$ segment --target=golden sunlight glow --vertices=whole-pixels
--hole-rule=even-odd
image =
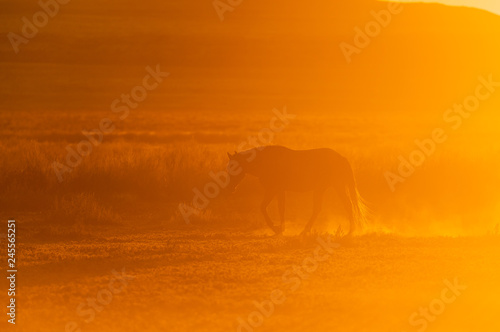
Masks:
[[[0,305],[3,309],[0,331],[41,332],[500,332],[500,0],[385,1],[381,0],[73,0],[0,0],[0,146]]]
[[[412,0],[393,0],[390,2],[416,2],[437,3],[441,3],[446,5],[457,6],[474,7],[486,10],[496,14],[500,15],[500,1],[496,0],[437,0],[439,1],[433,0],[422,0],[418,1]]]

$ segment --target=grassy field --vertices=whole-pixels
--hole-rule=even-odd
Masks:
[[[256,140],[258,144],[267,143],[284,145],[295,148],[331,147],[347,157],[354,169],[360,191],[373,211],[371,226],[375,229],[411,236],[418,235],[485,235],[492,232],[498,223],[500,210],[498,189],[500,178],[497,171],[500,165],[495,128],[474,132],[475,122],[454,133],[407,178],[392,191],[384,175],[387,171],[398,173],[399,157],[407,158],[416,148],[414,141],[427,139],[435,126],[442,126],[441,120],[430,117],[383,116],[379,114],[351,115],[347,112],[328,115],[287,107],[287,112],[297,116],[271,139],[259,140],[259,133],[267,127],[274,116],[273,109],[259,111],[247,116],[236,113],[187,113],[133,112],[124,121],[111,112],[45,112],[37,114],[30,112],[1,112],[0,121],[5,124],[1,129],[0,154],[5,157],[0,160],[0,207],[4,218],[27,213],[38,215],[37,227],[49,227],[53,230],[76,228],[75,233],[102,224],[119,224],[121,220],[134,218],[148,221],[155,220],[176,227],[186,225],[178,209],[179,204],[192,204],[195,188],[202,191],[207,183],[213,181],[209,174],[224,170],[227,163],[226,152],[236,151],[241,143]],[[263,223],[257,212],[262,193],[258,180],[248,177],[233,196],[221,192],[191,222],[197,225],[232,225],[246,229],[262,227]],[[309,215],[312,207],[312,195],[290,193],[287,216],[290,223],[299,227]],[[320,231],[335,230],[343,213],[333,193],[328,193],[318,225]],[[111,118],[115,130],[102,136],[99,144],[95,145],[82,133],[94,130],[103,118]],[[88,155],[79,156],[76,164],[69,165],[82,142],[92,146]],[[69,171],[60,171],[65,166]]]
[[[114,115],[106,112],[64,113],[1,112],[2,130],[0,171],[2,219],[16,218],[18,229],[18,331],[325,331],[471,331],[481,325],[481,331],[497,331],[499,325],[493,308],[498,308],[499,249],[498,226],[498,169],[500,159],[493,145],[475,149],[492,136],[476,136],[473,142],[467,128],[441,147],[406,181],[392,193],[383,177],[384,171],[397,169],[397,157],[412,152],[415,138],[424,138],[439,122],[432,118],[395,117],[391,120],[368,114],[362,117],[346,114],[318,115],[288,108],[288,112],[297,115],[282,132],[276,134],[271,142],[297,148],[328,146],[341,152],[353,163],[360,190],[373,212],[364,234],[348,239],[339,236],[346,230],[346,220],[333,192],[328,194],[314,234],[304,239],[297,236],[312,211],[311,194],[291,193],[287,196],[286,230],[283,237],[272,237],[258,210],[262,192],[258,181],[248,177],[233,196],[222,192],[186,223],[179,211],[179,204],[192,204],[193,188],[201,188],[211,180],[209,173],[225,169],[227,154],[268,126],[273,114],[271,107],[243,121],[240,114],[163,114],[152,112],[134,113],[125,121],[114,118],[116,129],[103,137],[101,142],[59,181],[52,163],[64,163],[68,152],[86,138],[81,131],[94,129],[102,118]],[[457,297],[449,290],[446,304],[441,298],[449,282],[467,286]],[[329,252],[317,247],[326,241],[338,242]],[[269,208],[273,219],[278,219],[275,204]],[[427,317],[419,309],[431,306]]]

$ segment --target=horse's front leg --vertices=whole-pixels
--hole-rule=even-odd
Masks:
[[[303,235],[308,234],[311,230],[313,224],[319,214],[320,210],[321,210],[322,200],[325,190],[317,190],[315,191],[314,192],[314,198],[313,213],[309,221],[304,229],[301,233],[301,235]]]
[[[266,190],[264,198],[261,204],[261,211],[263,215],[268,226],[278,235],[279,231],[278,227],[274,226],[274,225],[272,221],[267,212],[267,208],[270,203],[274,197],[275,193],[269,190]]]
[[[279,215],[281,224],[280,227],[280,233],[283,233],[285,229],[285,191],[281,191],[277,193],[278,206],[279,210]]]

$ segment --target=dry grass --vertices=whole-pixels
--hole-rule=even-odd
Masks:
[[[154,112],[134,114],[125,122],[116,122],[117,130],[105,137],[98,147],[59,182],[52,166],[55,161],[65,163],[66,147],[75,147],[84,137],[81,131],[93,128],[106,113],[95,112],[68,114],[46,112],[33,117],[30,112],[0,115],[12,126],[3,128],[0,152],[0,186],[0,207],[6,215],[41,212],[45,224],[73,227],[78,224],[106,224],[139,218],[179,227],[185,224],[177,209],[179,203],[191,203],[194,188],[202,189],[210,181],[209,172],[225,169],[227,151],[234,151],[239,144],[268,126],[272,112],[256,113],[252,121],[242,121],[237,114],[163,115]],[[500,159],[489,136],[490,147],[481,147],[479,137],[471,141],[469,133],[457,134],[441,147],[404,183],[392,194],[383,176],[386,170],[397,171],[399,155],[407,156],[415,148],[413,140],[425,138],[426,129],[434,127],[432,121],[422,118],[416,128],[407,127],[401,118],[393,119],[396,123],[376,118],[352,118],[345,115],[322,115],[296,118],[282,133],[277,134],[273,142],[295,148],[332,147],[348,157],[354,167],[360,189],[374,211],[377,228],[411,234],[485,234],[497,224],[500,211],[498,190]],[[192,225],[214,227],[239,226],[243,229],[255,229],[263,225],[257,210],[261,194],[258,183],[249,177],[234,196],[220,195],[211,201],[207,209],[192,217]],[[308,216],[310,208],[309,196],[290,194],[287,217],[298,228]],[[341,215],[334,196],[330,195],[318,226]],[[339,222],[335,222],[324,229],[335,229]],[[41,118],[51,126],[41,126]]]
[[[260,183],[250,178],[245,180],[234,196],[221,195],[210,201],[209,206],[191,218],[191,225],[186,225],[177,208],[180,202],[190,203],[193,187],[202,188],[210,179],[209,172],[225,168],[226,153],[267,125],[269,114],[260,115],[242,125],[235,115],[200,116],[195,118],[183,115],[161,116],[157,113],[140,114],[124,123],[59,183],[51,167],[54,161],[64,162],[66,145],[74,146],[82,139],[81,130],[92,128],[105,114],[92,113],[63,115],[49,112],[43,115],[51,130],[42,129],[33,118],[22,114],[12,118],[20,130],[16,132],[3,128],[0,150],[0,207],[5,218],[14,216],[18,219],[19,269],[22,273],[18,331],[63,331],[66,323],[75,320],[84,331],[236,331],[238,317],[246,317],[255,310],[254,301],[265,301],[276,287],[287,291],[287,299],[256,331],[404,331],[415,329],[407,322],[410,315],[440,295],[444,278],[460,277],[471,289],[446,309],[428,331],[471,331],[470,321],[480,321],[492,331],[498,330],[498,321],[488,314],[499,305],[494,290],[500,274],[496,263],[499,259],[498,218],[500,211],[498,190],[500,158],[495,152],[473,148],[478,142],[451,141],[392,194],[384,180],[383,171],[397,169],[397,155],[411,153],[413,140],[420,134],[407,130],[404,124],[392,127],[381,121],[340,117],[336,120],[312,117],[298,120],[275,138],[275,143],[298,148],[329,146],[347,156],[354,166],[360,189],[375,214],[371,224],[379,233],[344,239],[342,212],[332,192],[327,195],[323,212],[315,227],[316,234],[305,238],[297,236],[312,211],[311,195],[290,193],[287,197],[287,215],[285,237],[270,237],[258,210],[261,194]],[[318,235],[333,234],[341,246],[292,292],[282,275],[314,254]],[[77,310],[79,305],[106,288],[115,271],[123,268],[136,278],[87,324]],[[388,231],[417,235],[491,234],[490,236],[460,238],[404,237],[394,234],[380,234]],[[269,212],[277,220],[276,208],[273,204]],[[355,127],[359,135],[350,134]]]

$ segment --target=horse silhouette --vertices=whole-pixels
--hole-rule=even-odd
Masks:
[[[333,187],[337,193],[346,211],[350,226],[348,235],[352,234],[357,226],[362,226],[365,219],[366,208],[357,189],[352,169],[347,159],[332,149],[325,148],[306,150],[294,150],[281,146],[264,146],[232,154],[228,153],[229,161],[227,168],[231,178],[228,188],[233,191],[248,173],[259,178],[265,190],[265,195],[261,205],[261,210],[267,224],[276,234],[281,234],[284,230],[285,204],[285,191],[291,191],[302,192],[313,191],[314,203],[313,214],[301,234],[301,235],[309,233],[321,209],[322,199],[326,190]],[[281,226],[275,226],[267,212],[267,208],[274,197],[277,196]]]

